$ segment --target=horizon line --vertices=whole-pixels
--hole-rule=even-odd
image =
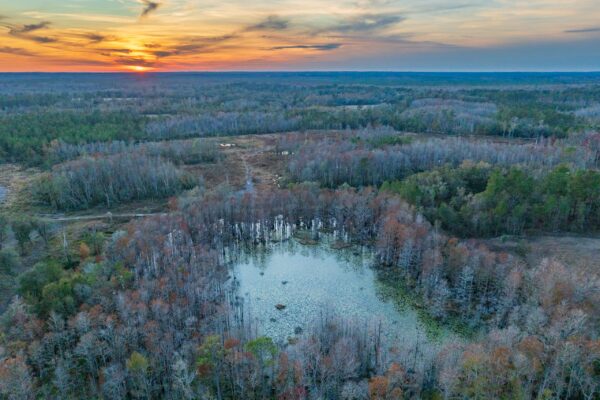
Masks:
[[[600,68],[589,70],[521,70],[517,69],[513,70],[419,70],[378,70],[374,69],[356,70],[256,70],[186,70],[164,71],[66,71],[4,71],[0,70],[0,74],[118,74],[137,75],[160,74],[208,73],[222,74],[233,73],[258,74],[263,73],[273,73],[277,74],[294,73],[425,73],[429,74],[456,73],[488,73],[492,74],[507,73],[532,73],[541,74],[564,73],[574,73],[585,74],[600,73]]]

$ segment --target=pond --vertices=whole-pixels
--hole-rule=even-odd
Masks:
[[[401,306],[385,295],[384,284],[378,280],[376,271],[372,267],[374,263],[373,255],[367,248],[355,246],[341,250],[334,250],[326,243],[310,246],[302,245],[293,239],[283,242],[269,245],[264,249],[245,256],[233,266],[234,279],[239,288],[239,296],[243,299],[245,312],[251,319],[259,334],[268,336],[280,343],[286,343],[292,338],[302,335],[319,318],[328,313],[375,328],[380,327],[385,344],[399,348],[420,346],[421,344],[438,345],[453,337],[449,331],[443,331],[432,338],[416,311],[406,304]]]

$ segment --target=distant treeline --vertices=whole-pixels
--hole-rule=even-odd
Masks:
[[[392,126],[395,130],[442,134],[467,134],[533,138],[544,137],[565,137],[571,132],[599,126],[600,89],[593,75],[509,75],[461,74],[400,76],[383,74],[297,74],[269,76],[236,74],[226,75],[150,75],[145,78],[116,75],[112,78],[122,83],[118,90],[105,75],[88,75],[66,81],[67,75],[56,75],[56,82],[43,75],[12,75],[10,82],[0,77],[4,96],[0,100],[0,161],[14,161],[43,166],[48,149],[54,139],[77,145],[102,141],[167,139],[317,129],[357,129],[368,126]],[[546,80],[557,84],[553,86],[534,86]]]

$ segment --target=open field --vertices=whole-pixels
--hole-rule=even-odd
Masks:
[[[566,265],[594,274],[600,273],[600,236],[587,237],[585,236],[571,236],[563,234],[561,235],[552,235],[536,236],[517,238],[497,238],[484,241],[490,247],[499,251],[508,251],[519,255],[523,257],[531,267],[539,265],[542,260],[546,258],[557,260]]]
[[[39,170],[32,168],[27,168],[14,164],[0,164],[0,186],[4,187],[6,191],[2,202],[0,202],[0,209],[17,207],[28,203],[28,202],[24,195],[24,192],[35,177],[39,174]]]

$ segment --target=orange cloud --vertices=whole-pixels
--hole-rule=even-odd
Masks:
[[[50,2],[42,7],[35,7],[33,0],[21,0],[3,8],[0,23],[0,70],[9,71],[47,70],[118,71],[136,69],[140,71],[232,69],[340,68],[404,68],[408,65],[440,67],[461,49],[500,49],[504,54],[509,47],[530,43],[563,42],[599,38],[597,28],[600,12],[595,0],[574,0],[570,2],[551,0],[485,2],[475,1],[459,5],[447,0],[405,0],[401,5],[388,1],[346,0],[327,2],[320,0],[259,0],[252,4],[240,0],[204,2],[201,8],[194,0],[122,0],[108,4],[99,0],[90,0],[76,7]],[[575,56],[594,65],[593,45],[580,46],[588,50]]]

